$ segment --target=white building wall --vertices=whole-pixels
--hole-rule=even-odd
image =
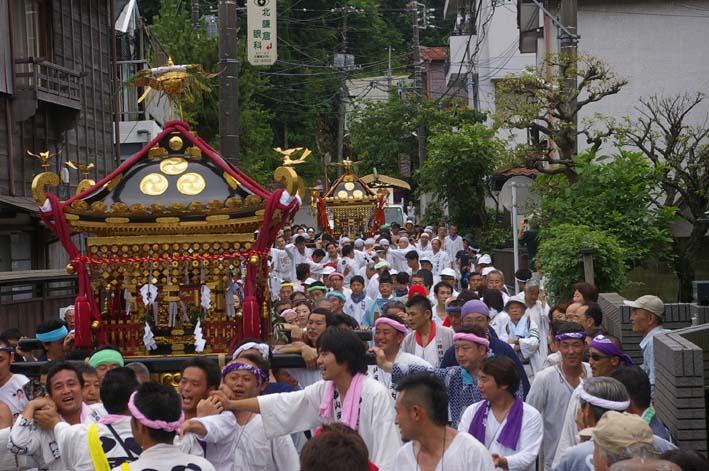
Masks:
[[[630,81],[618,94],[606,98],[585,108],[579,115],[579,120],[592,119],[596,113],[618,119],[626,115],[635,116],[639,98],[659,94],[669,96],[685,92],[709,92],[709,0],[686,0],[679,2],[660,0],[579,0],[578,17],[579,51],[592,55],[606,62],[618,76]],[[709,102],[704,102],[694,113],[694,117],[701,120],[709,111]],[[553,52],[558,50],[557,31],[553,27],[550,33]],[[537,58],[543,64],[544,52],[544,40],[540,38]],[[579,142],[580,151],[589,146],[582,138]]]

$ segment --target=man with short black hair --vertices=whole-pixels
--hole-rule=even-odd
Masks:
[[[107,371],[101,383],[101,395],[103,406],[110,415],[100,418],[98,424],[81,424],[71,425],[62,421],[54,409],[43,409],[36,412],[34,421],[43,429],[53,431],[64,466],[73,471],[92,471],[99,468],[100,459],[104,457],[112,468],[119,466],[125,462],[132,462],[142,453],[132,434],[128,404],[131,394],[138,389],[139,385],[134,372],[128,368],[120,367]],[[90,439],[92,435],[100,440],[101,448],[92,451],[98,453],[96,457],[92,457]]]
[[[174,444],[175,436],[184,420],[179,397],[173,386],[149,382],[142,385],[130,398],[128,407],[132,415],[131,426],[135,440],[141,447],[143,451],[137,460],[130,464],[131,471],[172,471],[178,468],[193,471],[215,471],[215,467],[204,458],[184,453]]]
[[[68,362],[53,362],[47,374],[46,385],[48,397],[40,397],[29,401],[11,429],[8,445],[10,452],[16,455],[30,456],[43,469],[54,471],[69,469],[63,465],[59,448],[53,430],[44,430],[38,427],[35,421],[35,415],[46,409],[50,410],[56,409],[61,420],[66,422],[70,425],[81,424],[89,424],[97,422],[101,416],[98,405],[90,407],[83,403],[82,391],[83,385],[83,378],[75,366]]]
[[[366,375],[367,365],[364,345],[353,331],[333,327],[326,330],[318,339],[318,365],[322,373],[322,380],[300,391],[238,400],[229,400],[223,394],[215,393],[226,410],[247,411],[261,414],[267,437],[279,436],[295,432],[308,430],[323,424],[339,421],[358,431],[368,447],[370,460],[381,469],[391,469],[395,451],[400,445],[394,422],[394,412],[390,393],[383,385]]]
[[[616,369],[609,375],[624,384],[629,394],[630,404],[626,412],[640,416],[651,427],[653,434],[667,441],[672,441],[669,431],[656,414],[651,399],[651,390],[649,380],[646,373],[639,367],[628,365]]]
[[[382,309],[383,305],[390,301],[395,299],[393,292],[393,280],[388,271],[383,271],[380,275],[378,281],[378,289],[379,295],[369,306],[362,319],[361,327],[374,327],[374,322],[378,316],[382,314]]]
[[[429,470],[438,469],[492,471],[494,467],[490,454],[483,445],[469,434],[457,432],[454,428],[448,427],[448,396],[445,385],[434,373],[420,372],[409,375],[400,381],[397,386],[398,396],[396,402],[396,419],[403,441],[408,442],[397,451],[394,471],[408,471],[416,469],[424,469]]]
[[[560,364],[544,369],[537,374],[527,397],[527,402],[534,407],[541,413],[544,420],[543,459],[543,470],[548,471],[551,467],[564,423],[563,419],[573,391],[580,384],[583,379],[591,376],[590,366],[582,361],[585,346],[585,329],[579,324],[565,322],[559,328],[555,338],[559,343],[562,360]]]
[[[406,303],[409,320],[409,326],[413,331],[404,340],[401,350],[422,358],[435,367],[439,366],[447,349],[453,345],[453,330],[447,327],[436,325],[432,318],[433,314],[431,303],[425,296],[415,295]]]
[[[197,415],[197,407],[200,401],[209,397],[209,393],[218,389],[221,381],[221,374],[218,366],[215,362],[205,358],[194,357],[186,361],[182,364],[180,380],[178,387],[179,395],[181,401],[182,409],[187,420]]]
[[[329,471],[333,469],[333,463],[337,463],[337,471],[371,471],[368,459],[368,451],[365,443],[356,431],[340,423],[331,423],[323,426],[317,435],[307,442],[300,455],[300,471]]]
[[[590,301],[588,303],[581,305],[577,312],[580,317],[581,323],[586,329],[586,333],[591,333],[595,328],[601,327],[603,318],[603,313],[598,303]]]

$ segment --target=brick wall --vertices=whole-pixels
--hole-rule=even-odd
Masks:
[[[709,386],[709,306],[699,306],[695,304],[666,304],[663,327],[675,331],[665,335],[659,335],[654,338],[656,383],[655,390],[655,405],[658,416],[666,425],[675,439],[681,447],[706,453],[708,448],[706,426],[707,418],[706,391]],[[604,315],[603,324],[610,334],[620,338],[624,349],[638,365],[642,363],[642,354],[639,346],[642,336],[631,331],[630,308],[623,305],[624,298],[616,293],[604,293],[599,296],[599,302]],[[693,318],[697,319],[696,326],[691,327]]]
[[[706,453],[707,447],[706,412],[704,379],[704,351],[679,333],[670,333],[654,336],[655,366],[656,383],[655,390],[655,406],[657,415],[668,428],[680,448],[689,449]],[[709,325],[703,328],[709,332]]]

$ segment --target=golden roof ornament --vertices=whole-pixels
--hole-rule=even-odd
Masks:
[[[53,154],[51,154],[49,150],[41,152],[37,154],[33,153],[30,150],[26,150],[27,155],[39,159],[44,172],[48,171],[50,165],[49,160],[54,157],[60,154],[61,150]]]
[[[312,154],[312,151],[306,148],[302,147],[298,147],[284,150],[279,147],[273,149],[281,155],[283,160],[282,165],[285,166],[292,166],[305,163],[306,158]],[[294,160],[290,157],[302,151],[299,158]]]
[[[163,95],[178,109],[180,120],[184,119],[182,107],[182,96],[189,102],[194,102],[194,93],[198,90],[210,92],[211,88],[203,82],[216,76],[218,73],[212,74],[205,72],[201,64],[191,64],[175,65],[170,56],[165,66],[142,70],[130,79],[129,84],[138,87],[146,87],[144,92],[138,100],[138,104],[146,100],[146,107],[158,94],[158,104]]]

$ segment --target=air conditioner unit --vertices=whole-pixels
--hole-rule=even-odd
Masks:
[[[704,280],[700,281],[693,281],[693,297],[695,301],[698,305],[705,306],[709,306],[709,280]]]

